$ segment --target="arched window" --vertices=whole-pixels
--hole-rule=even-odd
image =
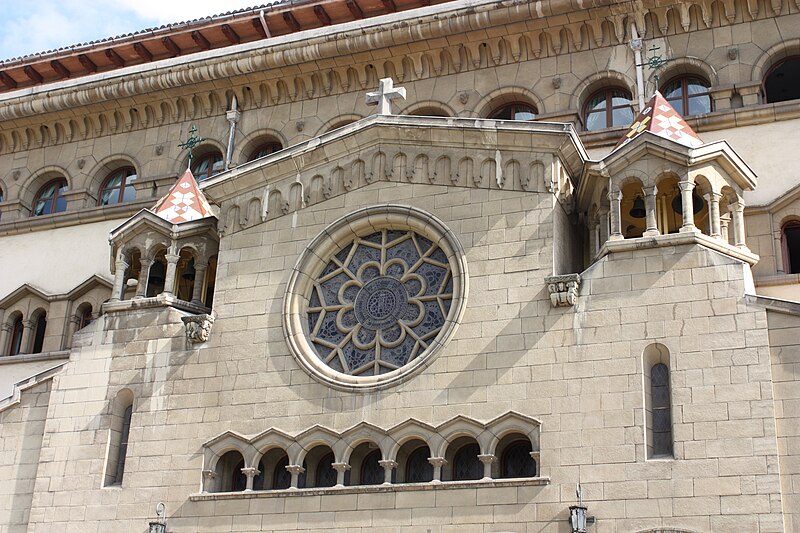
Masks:
[[[119,458],[118,458],[114,484],[121,484],[123,479],[127,452],[132,414],[132,404],[125,409],[123,416],[123,421],[120,438],[119,449]]]
[[[669,377],[669,369],[665,363],[657,363],[652,367],[650,372],[652,403],[652,457],[671,456],[672,450],[671,411]]]
[[[538,112],[533,106],[523,103],[518,102],[504,105],[490,114],[489,118],[494,119],[522,121],[531,121],[535,119]]]
[[[282,150],[282,144],[273,141],[262,144],[255,148],[248,159],[248,161],[252,161],[260,158],[265,157],[278,151]]]
[[[68,189],[67,181],[63,178],[58,178],[48,182],[39,190],[34,199],[32,215],[37,216],[62,212],[66,210],[67,205],[66,200],[63,195]]]
[[[109,443],[104,483],[105,486],[122,484],[124,475],[132,415],[133,395],[127,388],[119,392],[112,405],[111,420],[109,431]]]
[[[712,108],[711,96],[709,90],[710,83],[697,77],[687,76],[674,78],[662,86],[661,93],[674,109],[684,117],[711,112]]]
[[[23,318],[19,316],[14,321],[12,325],[9,349],[9,355],[17,355],[21,353],[22,345],[22,340],[24,329]]]
[[[477,443],[473,442],[464,445],[458,449],[454,456],[452,470],[452,476],[453,480],[474,480],[483,478],[484,468],[478,457],[480,453],[480,448]]]
[[[770,69],[765,77],[763,84],[764,98],[767,103],[781,102],[796,99],[800,99],[800,56],[794,56],[784,59],[777,63]]]
[[[105,205],[111,205],[135,200],[136,195],[133,183],[137,178],[136,170],[132,167],[124,167],[114,171],[106,177],[101,187],[98,204],[102,206]]]
[[[4,196],[2,188],[0,188],[0,203],[4,201]]]
[[[536,476],[536,463],[531,456],[532,448],[531,441],[527,439],[520,439],[512,442],[504,448],[500,460],[501,472],[500,474],[502,478],[513,478],[532,477]]]
[[[197,182],[199,182],[209,178],[217,174],[223,170],[224,163],[221,153],[213,151],[198,158],[194,163],[192,168],[192,172]]]
[[[800,221],[791,221],[783,226],[782,231],[782,248],[784,259],[784,265],[785,273],[790,274],[796,274],[800,273]]]
[[[385,478],[384,469],[380,466],[379,462],[382,456],[380,450],[374,450],[365,456],[362,461],[361,466],[359,479],[361,485],[375,485],[383,483]]]
[[[634,112],[631,103],[631,95],[627,90],[616,87],[609,87],[596,92],[588,99],[584,108],[584,122],[586,131],[593,131],[605,128],[620,126],[625,126],[631,124],[634,118]]]
[[[46,316],[46,312],[42,311],[37,315],[35,324],[33,345],[31,353],[40,353],[42,352],[46,329],[47,323]]]
[[[423,445],[414,450],[408,457],[405,470],[405,483],[411,483],[428,482],[433,480],[433,466],[428,460],[430,453],[428,445]]]
[[[331,466],[335,461],[335,457],[332,451],[320,459],[317,465],[315,475],[315,487],[331,487],[336,485],[337,479],[337,471]]]
[[[276,464],[273,473],[273,489],[288,489],[291,485],[291,473],[286,470],[286,468],[289,464],[288,456],[284,455]]]
[[[87,304],[81,308],[78,315],[78,330],[82,329],[91,323],[93,319],[92,314],[92,305]]]

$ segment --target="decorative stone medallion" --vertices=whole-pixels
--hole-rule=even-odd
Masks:
[[[452,336],[464,309],[466,290],[466,265],[463,252],[454,235],[440,222],[430,215],[406,206],[381,206],[361,210],[336,222],[314,239],[301,256],[290,280],[285,305],[284,322],[291,351],[300,364],[315,378],[337,388],[352,390],[370,390],[396,384],[427,365]]]

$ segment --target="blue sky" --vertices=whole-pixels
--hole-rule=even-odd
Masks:
[[[0,0],[1,15],[0,20],[0,60],[12,58],[94,40],[115,36],[169,23],[183,21],[266,3],[266,0]]]

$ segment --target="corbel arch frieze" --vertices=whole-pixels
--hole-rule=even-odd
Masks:
[[[362,422],[342,433],[341,440],[345,444],[339,447],[342,449],[342,455],[337,457],[338,462],[349,462],[352,453],[358,445],[365,443],[372,443],[378,446],[381,451],[382,458],[387,458],[389,449],[391,448],[387,440],[391,440],[386,431],[376,426],[366,422]]]
[[[487,448],[486,453],[496,455],[497,446],[504,437],[511,434],[518,434],[525,435],[530,440],[533,451],[539,451],[540,447],[540,427],[541,423],[535,418],[525,416],[512,411],[501,416],[487,423],[487,431],[490,436]]]

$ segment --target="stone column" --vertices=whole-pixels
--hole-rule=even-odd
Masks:
[[[729,211],[731,212],[734,234],[734,245],[741,248],[746,248],[745,237],[744,219],[743,215],[744,207],[744,203],[740,201],[729,204]]]
[[[682,202],[682,218],[683,222],[682,227],[678,230],[681,232],[696,232],[697,229],[694,223],[694,210],[692,197],[695,184],[687,180],[679,182]]]
[[[712,191],[712,192],[705,194],[704,197],[709,206],[709,226],[710,236],[717,238],[721,238],[721,229],[719,205],[719,201],[722,195]]]
[[[122,297],[124,289],[125,275],[129,264],[125,261],[120,259],[115,262],[115,275],[111,297],[109,300],[113,302],[120,301]]]
[[[332,463],[331,466],[333,469],[337,471],[337,486],[344,486],[345,482],[345,478],[346,472],[350,470],[351,466],[347,463]]]
[[[9,339],[10,333],[12,329],[12,325],[7,323],[0,324],[0,356],[8,355],[8,349]]]
[[[598,237],[598,229],[599,223],[595,220],[591,220],[588,227],[589,233],[589,242],[590,258],[593,258],[597,254],[599,250]]]
[[[245,467],[240,470],[247,478],[245,491],[253,491],[254,478],[262,472],[255,467]]]
[[[609,230],[609,209],[601,208],[598,212],[599,219],[598,223],[599,225],[599,229],[598,252],[610,237]]]
[[[657,187],[652,187],[652,188],[644,190],[645,194],[646,218],[646,229],[642,236],[648,237],[661,235],[658,228],[657,217],[657,197]]]
[[[300,465],[288,465],[284,468],[291,474],[291,489],[297,489],[298,487],[299,475],[305,472],[305,468]]]
[[[494,454],[479,454],[478,458],[484,467],[484,479],[491,479],[491,469],[492,465],[497,459]]]
[[[30,353],[31,345],[31,337],[33,330],[35,326],[35,323],[29,320],[23,320],[23,332],[21,340],[19,354],[25,354]]]
[[[611,233],[608,240],[623,240],[624,236],[621,229],[621,206],[622,192],[617,190],[618,191],[609,191],[608,196],[610,203],[610,229]]]
[[[164,290],[161,294],[166,295],[173,295],[177,268],[177,264],[180,258],[180,256],[176,254],[166,254],[165,257],[167,261]]]
[[[146,293],[150,267],[153,261],[148,259],[140,259],[140,270],[137,287],[135,292],[134,299],[140,299],[145,297]]]
[[[208,265],[195,263],[194,267],[195,269],[195,273],[192,298],[191,299],[191,303],[199,305],[203,305],[202,299],[202,292],[206,269],[207,269]]]
[[[384,484],[392,484],[392,475],[393,471],[398,465],[397,461],[391,460],[380,460],[379,465],[384,469],[385,475]]]
[[[432,466],[433,466],[434,470],[433,475],[433,482],[441,482],[442,468],[448,462],[442,457],[431,457],[427,459]]]
[[[203,482],[203,492],[206,493],[213,491],[211,489],[217,476],[216,472],[212,470],[202,470]]]
[[[729,234],[728,230],[730,219],[729,215],[727,218],[720,217],[720,228],[721,238],[724,242],[729,243]]]
[[[67,332],[67,342],[66,346],[68,349],[71,345],[75,333],[78,329],[78,325],[81,319],[81,317],[77,315],[71,315],[69,318],[69,322]]]

